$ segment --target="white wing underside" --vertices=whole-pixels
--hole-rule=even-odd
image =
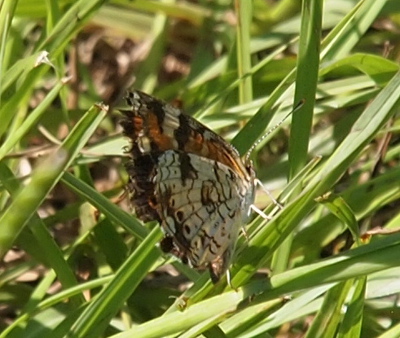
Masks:
[[[192,154],[183,154],[179,151],[169,150],[162,154],[158,160],[154,181],[157,191],[159,213],[163,218],[162,226],[165,232],[174,239],[174,242],[193,267],[204,267],[210,263],[221,261],[219,268],[223,274],[227,268],[242,221],[247,218],[248,211],[250,206],[243,205],[245,200],[245,196],[249,188],[237,175],[233,170],[225,165],[210,159]]]

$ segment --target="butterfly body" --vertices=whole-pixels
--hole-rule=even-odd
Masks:
[[[254,201],[254,184],[255,174],[251,163],[244,163],[235,148],[214,132],[191,117],[184,114],[181,110],[139,91],[131,91],[126,97],[127,109],[121,110],[125,117],[121,123],[125,133],[132,141],[130,152],[132,160],[125,165],[130,179],[128,186],[133,206],[138,217],[145,222],[155,220],[159,222],[166,235],[160,246],[164,251],[172,253],[194,268],[209,268],[212,280],[216,282],[228,268],[240,227],[248,220],[250,207]]]

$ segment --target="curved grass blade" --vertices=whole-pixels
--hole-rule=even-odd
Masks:
[[[32,175],[31,182],[20,191],[13,202],[5,211],[0,218],[0,224],[2,224],[2,230],[0,233],[0,258],[4,255],[12,245],[14,241],[28,222],[51,190],[59,180],[64,172],[71,164],[80,151],[86,143],[104,117],[106,112],[101,107],[96,105],[91,108],[77,124],[62,144],[60,148],[42,162],[34,171]]]

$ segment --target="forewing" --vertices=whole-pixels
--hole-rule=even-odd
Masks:
[[[234,170],[243,180],[250,180],[248,169],[244,166],[236,149],[221,137],[208,128],[191,117],[185,114],[179,109],[171,105],[139,91],[135,90],[127,93],[126,100],[128,105],[127,109],[120,109],[125,117],[121,122],[126,135],[133,140],[132,145],[131,154],[134,159],[139,157],[146,153],[155,154],[169,150],[175,150],[193,154],[211,159],[226,165]]]

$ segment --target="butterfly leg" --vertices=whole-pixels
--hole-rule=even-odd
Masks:
[[[254,204],[250,205],[250,209],[251,209],[264,219],[270,220],[273,218],[267,215],[261,210],[254,205],[252,205]]]
[[[262,183],[259,179],[255,179],[255,184],[258,184],[270,198],[273,202],[279,209],[283,209],[283,206],[274,198],[270,192]]]

